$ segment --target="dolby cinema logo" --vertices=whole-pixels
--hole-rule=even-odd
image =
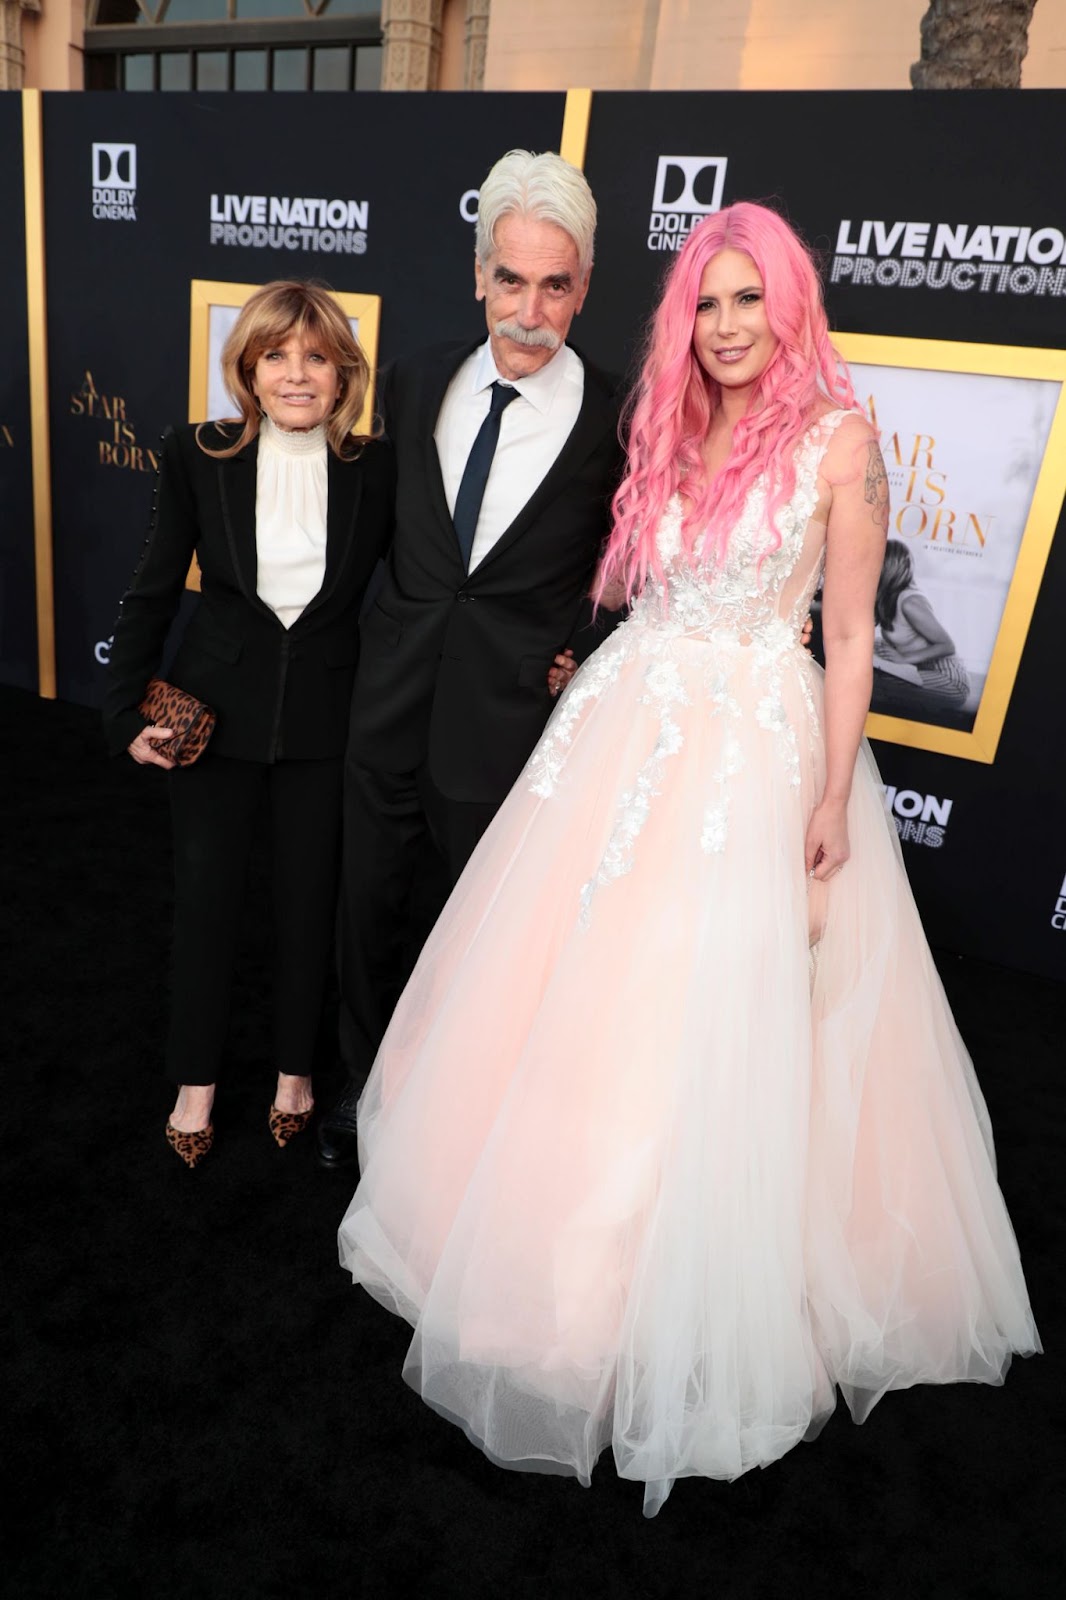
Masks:
[[[92,144],[92,212],[94,219],[136,221],[137,171],[137,153],[135,144],[101,142]]]
[[[721,210],[728,158],[721,156],[663,155],[659,156],[647,238],[647,249],[657,251],[676,251],[682,246],[689,233],[704,217]]]

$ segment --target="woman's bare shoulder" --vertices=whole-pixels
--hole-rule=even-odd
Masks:
[[[877,443],[879,436],[864,414],[856,410],[849,410],[833,405],[827,401],[821,415],[822,419],[830,416],[839,418],[833,429],[833,441],[842,440],[851,444]]]
[[[823,457],[822,474],[829,483],[844,483],[860,476],[866,477],[872,469],[878,477],[885,475],[878,439],[878,435],[867,419],[860,412],[846,412],[835,425]],[[827,406],[826,416],[839,412],[839,408]]]

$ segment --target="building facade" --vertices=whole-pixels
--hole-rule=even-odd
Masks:
[[[928,0],[698,0],[414,0],[0,0],[0,87],[152,91],[265,89],[556,90],[578,85],[598,89],[868,89],[909,87],[909,70],[919,53],[919,24]],[[1025,88],[1066,87],[1066,0],[1037,0],[1021,82]]]

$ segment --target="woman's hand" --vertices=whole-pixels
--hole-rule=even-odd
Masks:
[[[849,859],[850,852],[845,803],[823,800],[813,812],[807,831],[805,845],[805,864],[808,874],[818,881],[828,881]]]
[[[162,741],[172,738],[174,730],[164,727],[149,726],[144,729],[128,747],[128,752],[137,764],[151,764],[159,766],[166,770],[173,770],[177,764],[162,752],[156,749],[151,741]]]
[[[577,669],[577,664],[574,658],[572,649],[568,648],[561,653],[555,656],[553,664],[548,673],[548,687],[550,694],[554,697],[566,688]]]

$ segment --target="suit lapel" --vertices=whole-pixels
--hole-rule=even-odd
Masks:
[[[353,531],[362,490],[362,474],[355,462],[343,462],[329,449],[327,455],[327,536],[325,571],[320,589],[301,614],[298,623],[326,602],[336,586],[354,546]]]
[[[460,559],[459,545],[448,507],[440,460],[434,435],[439,414],[449,385],[460,367],[484,340],[480,340],[456,351],[446,352],[439,362],[427,372],[419,414],[418,425],[424,456],[425,478],[430,508],[448,542],[449,553]]]
[[[616,420],[615,407],[596,376],[585,363],[586,371],[582,405],[574,425],[555,461],[537,488],[509,526],[470,575],[472,581],[516,543],[545,508],[580,468]]]
[[[258,438],[235,456],[218,461],[217,466],[220,498],[227,540],[233,567],[242,592],[249,603],[270,615],[274,615],[257,594],[256,502]]]
[[[221,505],[230,556],[242,592],[249,603],[272,618],[277,616],[257,594],[258,570],[256,535],[256,501],[258,440],[254,441],[236,456],[217,462]],[[352,533],[362,489],[362,474],[350,463],[342,463],[331,450],[327,452],[327,530],[325,567],[322,585],[297,622],[322,605],[334,589],[353,547]]]

